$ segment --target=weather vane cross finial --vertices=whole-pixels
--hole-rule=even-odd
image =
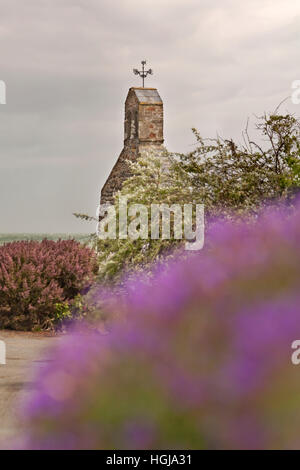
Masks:
[[[142,66],[142,70],[140,71],[137,69],[133,69],[133,73],[136,75],[139,75],[142,79],[143,87],[144,89],[144,82],[145,78],[149,75],[153,75],[153,70],[151,69],[147,70],[147,71],[145,70],[146,60],[142,60],[144,61],[141,61]]]

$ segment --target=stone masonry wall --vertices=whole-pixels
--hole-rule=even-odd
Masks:
[[[156,89],[144,89],[130,88],[125,104],[124,129],[124,147],[106,182],[102,188],[100,204],[109,203],[113,203],[115,193],[121,189],[123,183],[131,174],[127,160],[135,161],[138,156],[140,151],[150,149],[162,149],[163,139],[163,104]],[[154,96],[147,101],[155,100],[158,95],[157,102],[141,102],[138,98],[135,90],[147,91]]]
[[[101,191],[101,199],[100,204],[109,203],[113,204],[114,198],[114,194],[121,189],[123,183],[131,174],[129,166],[127,163],[128,160],[134,161],[137,157],[137,148],[130,148],[129,146],[125,146],[122,151],[107,180]]]
[[[147,141],[151,143],[163,143],[163,105],[147,105],[139,104],[139,138],[140,142]]]

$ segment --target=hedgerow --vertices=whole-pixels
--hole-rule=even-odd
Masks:
[[[94,252],[90,249],[73,240],[60,240],[56,242],[47,240],[41,242],[31,241],[25,241],[6,244],[0,247],[0,328],[5,329],[27,330],[48,329],[53,327],[63,318],[70,315],[69,304],[79,293],[87,289],[97,271],[97,265]]]

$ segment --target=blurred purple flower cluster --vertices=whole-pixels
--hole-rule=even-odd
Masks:
[[[92,282],[97,265],[94,253],[88,248],[73,240],[54,241],[44,240],[42,242],[28,241],[10,243],[0,247],[0,328],[26,329],[41,328],[46,328],[52,325],[55,319],[55,306],[73,298],[87,285]]]
[[[157,271],[151,284],[136,280],[127,285],[127,295],[110,303],[110,314],[118,317],[107,334],[81,329],[65,337],[51,353],[48,365],[38,374],[36,387],[22,411],[26,426],[26,436],[20,447],[30,448],[167,449],[204,449],[299,448],[300,397],[300,371],[291,362],[291,343],[300,337],[300,210],[300,205],[291,216],[280,210],[268,210],[254,223],[216,223],[208,234],[209,248]]]

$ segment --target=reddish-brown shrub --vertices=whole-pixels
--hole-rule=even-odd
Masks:
[[[57,319],[57,307],[69,301],[91,284],[93,277],[97,270],[96,258],[94,252],[90,249],[73,240],[61,240],[57,241],[43,240],[42,242],[28,241],[17,242],[6,244],[0,247],[0,328],[6,328],[22,330],[41,329],[52,327]]]

